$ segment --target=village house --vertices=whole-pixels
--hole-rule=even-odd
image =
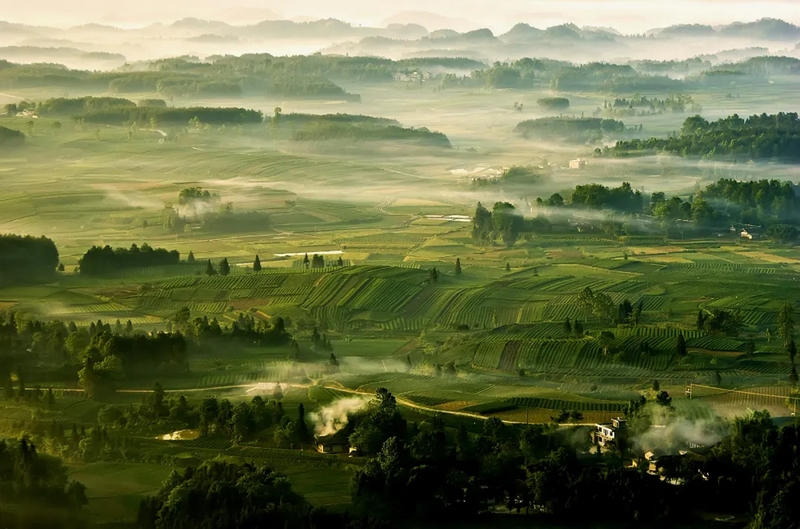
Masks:
[[[592,442],[603,448],[614,444],[620,439],[624,439],[627,435],[627,423],[625,419],[621,417],[613,418],[610,423],[606,423],[596,424],[595,429],[592,433]]]
[[[342,430],[331,435],[323,436],[315,436],[315,442],[316,448],[318,452],[326,454],[344,454],[349,452],[350,446],[346,432]]]
[[[585,168],[587,163],[585,159],[579,158],[580,159],[576,159],[569,161],[569,169],[583,169]]]

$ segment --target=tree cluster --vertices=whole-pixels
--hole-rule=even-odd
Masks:
[[[663,152],[684,156],[696,156],[713,158],[722,157],[751,160],[762,159],[776,159],[794,162],[800,160],[800,123],[797,113],[780,113],[772,115],[762,114],[743,119],[736,114],[710,122],[698,115],[686,119],[679,134],[665,138],[636,139],[628,141],[620,141],[612,148],[603,150],[603,154],[611,156],[625,156],[631,154]]]
[[[117,273],[126,269],[179,264],[181,255],[175,250],[170,251],[162,248],[154,249],[145,243],[140,247],[134,244],[128,249],[124,248],[118,248],[114,249],[107,245],[103,247],[94,246],[88,250],[79,261],[79,268],[81,275],[94,276],[102,276]]]
[[[199,467],[190,467],[181,472],[173,471],[156,494],[141,501],[137,516],[137,526],[141,529],[183,529],[189,527],[200,529],[235,529],[265,527],[289,527],[299,529],[341,529],[366,526],[352,524],[346,515],[334,514],[310,507],[302,496],[293,491],[288,478],[266,466],[247,463],[238,464],[219,461],[205,463]]]
[[[81,386],[87,394],[92,398],[114,390],[117,382],[125,378],[146,375],[156,372],[184,372],[187,368],[187,340],[179,333],[134,334],[129,336],[103,332],[92,337],[86,349],[82,354],[83,366],[78,375]]]
[[[23,236],[3,233],[0,237],[0,287],[13,284],[37,282],[51,280],[54,276],[59,263],[59,254],[55,244],[50,238],[42,237]]]

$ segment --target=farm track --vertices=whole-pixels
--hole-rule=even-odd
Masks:
[[[488,420],[490,417],[468,412],[445,410],[433,407],[417,404],[401,397],[396,397],[397,403],[405,407],[425,412],[450,415],[479,420]],[[234,389],[248,389],[247,393],[254,390],[259,389],[259,384],[239,384],[237,385],[209,386],[200,388],[178,389],[164,389],[164,392],[173,394],[206,392],[215,390]],[[375,393],[368,391],[363,391],[341,387],[332,387],[338,391],[356,395],[371,396]],[[120,389],[116,393],[133,394],[143,394],[152,393],[153,389]],[[283,388],[307,389],[315,385],[310,384],[288,384],[280,383]],[[66,392],[83,393],[85,390],[78,388],[57,388],[57,391]],[[502,420],[507,424],[526,424],[522,421],[518,421]],[[561,426],[576,426],[583,425],[579,423],[569,424],[566,423]]]

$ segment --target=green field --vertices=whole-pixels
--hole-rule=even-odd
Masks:
[[[238,342],[189,349],[186,370],[118,378],[114,394],[87,400],[79,387],[76,362],[36,356],[25,376],[26,388],[54,388],[56,403],[51,409],[13,400],[0,400],[0,431],[9,436],[29,435],[39,443],[49,425],[93,429],[108,406],[122,410],[138,405],[158,381],[171,399],[185,394],[193,402],[212,395],[240,404],[259,394],[268,399],[276,382],[285,385],[284,409],[289,416],[302,402],[309,413],[343,397],[368,396],[385,387],[396,396],[406,418],[417,423],[443,416],[451,428],[463,422],[476,430],[491,416],[513,423],[548,423],[563,410],[578,413],[576,423],[590,426],[625,413],[629,401],[649,392],[655,379],[672,394],[677,415],[696,421],[735,418],[760,408],[787,419],[795,412],[789,380],[792,365],[775,331],[782,304],[797,301],[800,248],[765,237],[747,240],[735,232],[689,237],[660,229],[627,237],[603,228],[604,212],[593,210],[591,219],[554,219],[555,229],[529,232],[510,245],[476,240],[471,219],[477,204],[509,199],[528,220],[542,213],[535,201],[591,182],[615,187],[624,181],[646,194],[661,191],[686,198],[718,178],[798,180],[795,166],[657,156],[627,159],[591,158],[595,146],[528,140],[512,132],[518,121],[545,116],[535,100],[554,95],[551,90],[478,89],[349,82],[343,88],[362,96],[358,114],[390,117],[409,127],[430,127],[447,135],[454,149],[438,149],[387,142],[293,142],[264,125],[169,128],[169,142],[153,129],[68,122],[53,127],[54,118],[0,117],[0,125],[28,133],[24,148],[0,151],[0,233],[44,235],[55,240],[64,269],[49,283],[0,287],[0,313],[13,312],[23,320],[58,320],[86,328],[98,321],[127,323],[143,333],[171,328],[179,310],[229,326],[247,315],[262,324],[283,320],[298,349]],[[141,498],[156,491],[171,471],[215,459],[264,462],[284,473],[312,505],[338,509],[350,503],[350,480],[363,459],[317,454],[313,446],[278,448],[274,426],[242,444],[211,434],[192,440],[156,440],[171,431],[167,420],[141,426],[131,435],[142,457],[121,461],[69,461],[70,477],[86,484],[91,520],[111,524],[133,522]],[[736,97],[726,98],[726,89],[708,88],[694,94],[706,118],[794,109],[800,101],[795,79],[778,77],[771,86],[737,86]],[[78,273],[78,261],[92,245],[123,247],[144,243],[181,252],[182,264],[134,268],[100,278]],[[270,221],[263,226],[213,228],[199,222],[174,230],[168,219],[182,189],[207,188],[235,211]],[[265,111],[321,113],[342,110],[343,101],[285,100],[271,97],[243,96],[235,105]],[[639,322],[611,323],[580,303],[586,289],[641,309]],[[511,186],[475,183],[477,178],[493,178],[511,166],[533,166],[545,175],[538,181]],[[697,328],[698,311],[738,313],[742,327],[730,335]],[[687,115],[661,114],[636,118],[652,136],[678,131]],[[570,93],[572,115],[590,114],[609,97],[607,93]],[[48,90],[24,88],[0,93],[0,103],[53,96]],[[231,274],[206,276],[206,261],[217,267],[223,258],[230,262]],[[200,97],[178,98],[180,105],[221,105],[224,101]],[[302,257],[319,253],[328,259],[324,267],[306,268]],[[311,343],[314,329],[330,342],[330,350]],[[589,158],[583,169],[568,169],[570,159]],[[108,425],[112,435],[128,436],[124,427]],[[679,335],[685,339],[686,355],[678,354]],[[583,333],[564,330],[580,321]],[[525,104],[524,113],[512,109],[517,100]],[[263,270],[251,270],[257,254]],[[190,250],[197,262],[185,262]]]

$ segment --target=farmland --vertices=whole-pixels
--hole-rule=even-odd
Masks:
[[[351,80],[342,84],[347,94],[360,94],[361,102],[246,95],[234,103],[268,115],[263,124],[99,124],[50,116],[0,116],[0,125],[27,133],[24,146],[0,151],[0,232],[50,237],[58,249],[60,267],[44,281],[0,286],[0,324],[13,320],[31,344],[11,355],[0,349],[0,385],[14,388],[0,399],[0,432],[4,437],[32,439],[42,451],[65,458],[70,477],[87,485],[87,517],[98,524],[131,524],[141,499],[156,492],[172,473],[210,461],[259,462],[281,471],[311,505],[337,511],[349,506],[351,479],[368,459],[317,453],[313,435],[296,444],[287,428],[302,413],[313,430],[320,410],[349,398],[362,405],[382,388],[390,391],[412,431],[441,421],[451,438],[461,426],[475,436],[499,419],[509,425],[538,424],[588,442],[585,430],[631,411],[632,402],[669,392],[672,417],[706,425],[767,409],[775,419],[790,421],[796,409],[794,358],[779,331],[782,310],[799,299],[800,250],[794,240],[773,236],[751,219],[698,227],[688,218],[657,217],[650,197],[675,195],[690,210],[707,186],[722,179],[798,181],[795,164],[657,155],[625,158],[602,157],[602,144],[533,141],[512,132],[517,123],[549,116],[536,102],[559,91],[539,85],[523,92],[504,88],[384,84]],[[296,142],[280,126],[280,111],[286,115],[361,114],[446,134],[452,149],[374,138],[362,142],[311,134]],[[773,84],[699,89],[693,96],[709,119],[747,112],[778,111],[799,103],[796,79],[776,76]],[[181,253],[175,264],[124,267],[93,276],[79,265],[91,246],[142,250],[145,245]],[[597,184],[616,190],[625,181],[649,210],[625,215],[610,209],[542,205],[557,195],[569,202],[577,186]],[[88,341],[106,330],[123,342],[156,346],[159,335],[186,337],[173,350],[175,361],[139,365],[149,347],[116,356]],[[625,124],[649,135],[679,131],[687,115],[644,114]],[[478,202],[491,215],[507,201],[524,229],[513,234],[492,217],[490,235],[480,234]],[[599,112],[610,95],[603,92],[573,92],[568,106],[575,115]],[[247,435],[232,432],[238,418],[261,402],[272,415]],[[23,86],[0,93],[0,102],[46,100],[58,90]],[[169,106],[218,106],[229,102],[195,93],[170,99]],[[225,402],[228,423],[209,424],[205,407],[212,398]],[[44,323],[86,338],[50,346]],[[187,192],[212,198],[200,205],[185,203]],[[98,391],[90,374],[96,364],[106,386]],[[507,178],[512,168],[529,180]],[[744,226],[758,236],[742,236]]]

